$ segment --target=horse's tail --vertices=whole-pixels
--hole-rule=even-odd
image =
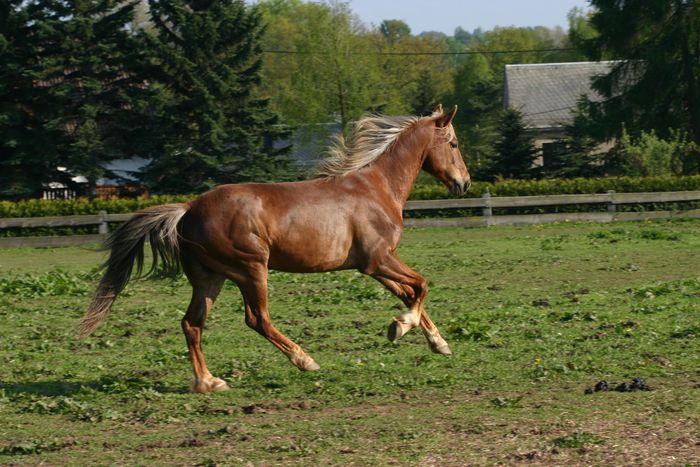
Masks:
[[[136,261],[136,277],[142,277],[144,261],[144,242],[149,239],[153,257],[151,268],[145,275],[150,275],[156,268],[160,258],[167,272],[175,272],[180,270],[181,264],[178,239],[178,225],[189,206],[185,204],[167,204],[147,208],[138,212],[129,220],[123,224],[108,237],[105,243],[105,249],[111,250],[109,258],[102,266],[106,271],[97,288],[87,311],[79,327],[81,337],[86,337],[103,321],[117,296],[125,287],[130,279]]]

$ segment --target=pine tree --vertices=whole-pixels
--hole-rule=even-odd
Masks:
[[[683,130],[700,148],[700,39],[700,0],[592,0],[591,4],[595,9],[590,20],[597,33],[583,42],[591,59],[609,58],[619,60],[609,74],[594,80],[593,86],[604,97],[603,101],[590,103],[589,116],[598,123],[594,134],[600,141],[621,136],[623,127],[635,135],[653,130],[659,137],[669,138],[673,129]],[[700,152],[697,152],[693,172],[700,172]]]
[[[149,92],[143,78],[138,72],[140,59],[134,37],[126,27],[133,19],[135,3],[115,0],[84,1],[69,2],[65,11],[61,12],[68,20],[60,20],[56,27],[61,31],[62,38],[58,44],[58,53],[49,61],[50,79],[57,82],[51,89],[62,111],[51,123],[56,129],[63,129],[63,134],[59,147],[63,164],[74,174],[79,174],[87,178],[91,197],[99,177],[119,178],[104,167],[112,160],[142,155],[147,151],[146,118]]]
[[[143,179],[156,190],[163,192],[198,192],[219,184],[252,180],[266,181],[284,178],[289,172],[288,147],[275,148],[274,142],[290,134],[279,124],[278,117],[269,110],[267,100],[257,97],[256,88],[260,81],[261,55],[260,39],[264,31],[257,7],[249,7],[241,0],[216,1],[212,0],[150,0],[150,7],[155,34],[147,38],[154,59],[149,82],[159,93],[158,121],[160,129],[157,133],[163,151],[155,155]]]
[[[0,94],[0,198],[26,198],[40,195],[43,183],[60,179],[60,173],[56,170],[59,164],[55,144],[58,133],[45,125],[46,115],[54,106],[46,87],[37,85],[43,77],[42,55],[56,37],[55,31],[50,27],[48,14],[36,5],[22,0],[0,2]]]
[[[503,111],[499,124],[500,139],[495,144],[495,153],[488,171],[492,177],[511,178],[515,179],[530,178],[535,174],[533,167],[537,154],[531,137],[527,133],[523,121],[523,116],[521,112],[512,108]]]
[[[566,136],[557,142],[551,143],[551,149],[546,151],[543,146],[543,164],[539,171],[539,175],[549,178],[567,178],[601,176],[605,175],[612,168],[609,163],[608,154],[596,150],[598,143],[590,136],[587,124],[591,123],[582,115],[587,105],[584,97],[577,104],[578,111],[574,115],[574,119],[566,128]]]
[[[494,75],[485,57],[481,55],[473,55],[468,57],[458,67],[454,76],[454,92],[450,100],[459,103],[460,109],[456,117],[454,124],[463,148],[463,152],[469,159],[470,172],[474,178],[479,180],[491,178],[490,166],[494,157],[494,146],[498,136],[497,122],[500,111],[500,96],[503,92],[496,83]]]
[[[12,145],[7,158],[3,157],[3,165],[10,165],[12,170],[4,171],[12,182],[9,186],[17,190],[24,186],[24,195],[36,194],[43,184],[50,181],[69,182],[71,174],[86,176],[92,196],[98,177],[113,176],[104,166],[116,158],[127,158],[140,150],[146,126],[140,116],[144,116],[146,85],[136,72],[134,38],[125,27],[132,20],[133,4],[115,0],[69,1],[36,0],[32,2],[17,2],[10,12],[14,18],[16,40],[8,58],[11,65],[3,68],[3,81],[9,83],[10,98],[8,107],[14,110],[13,126],[3,127],[3,131],[13,131],[16,138],[3,138],[6,147]],[[60,165],[68,170],[62,173],[57,171]]]

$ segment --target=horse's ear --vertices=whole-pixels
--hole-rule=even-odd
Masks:
[[[437,117],[442,115],[443,113],[443,107],[441,103],[439,103],[435,108],[433,111],[432,116],[433,117]]]
[[[436,126],[439,127],[445,127],[449,126],[452,122],[456,114],[458,109],[458,105],[455,105],[453,109],[448,113],[444,115],[440,116],[436,119]]]

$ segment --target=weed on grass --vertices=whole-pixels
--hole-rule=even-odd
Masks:
[[[603,444],[604,440],[594,434],[585,432],[576,432],[569,435],[558,437],[552,440],[552,444],[556,447],[560,448],[575,449],[579,449],[591,445]]]
[[[59,268],[54,268],[38,275],[26,273],[22,274],[7,274],[0,278],[0,293],[25,298],[32,298],[52,296],[84,296],[91,292],[92,282],[96,277],[96,273],[76,273],[68,272]]]

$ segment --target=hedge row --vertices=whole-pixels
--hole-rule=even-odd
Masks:
[[[612,190],[619,192],[650,192],[700,190],[700,175],[676,177],[669,176],[638,178],[631,177],[585,178],[558,180],[506,180],[493,183],[481,182],[474,182],[467,197],[480,197],[488,189],[492,196],[520,196],[556,194],[579,194],[602,193]],[[0,201],[0,218],[15,217],[32,217],[95,214],[102,210],[111,213],[120,213],[133,212],[148,206],[176,202],[185,202],[193,199],[196,195],[161,195],[143,199],[127,199],[89,200],[84,198],[72,200],[29,200],[13,202]],[[449,192],[443,185],[431,182],[422,181],[414,187],[410,199],[433,199],[450,198]]]
[[[583,178],[548,180],[504,180],[493,183],[483,182],[474,182],[466,197],[480,197],[488,190],[492,196],[523,196],[569,194],[584,194],[605,193],[612,190],[619,192],[655,192],[700,190],[700,175],[678,177],[664,176],[639,178],[632,177]],[[443,185],[428,183],[422,183],[415,186],[411,194],[411,199],[441,199],[450,197],[449,193]]]
[[[98,199],[92,200],[85,198],[62,200],[51,200],[35,199],[12,202],[8,201],[0,201],[0,218],[23,217],[66,216],[71,215],[96,214],[102,211],[112,214],[133,212],[149,206],[162,204],[184,202],[194,199],[195,195],[155,195],[146,199],[138,198],[108,199],[102,200]]]

